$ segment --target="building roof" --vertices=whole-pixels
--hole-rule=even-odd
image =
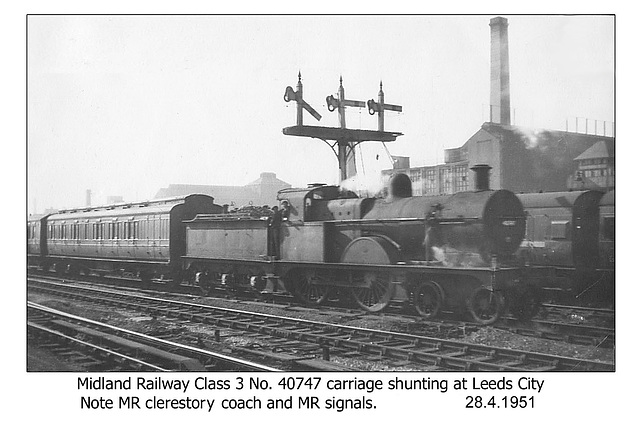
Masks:
[[[291,185],[281,180],[276,177],[276,173],[270,172],[262,172],[258,179],[246,185],[246,186],[267,185],[279,185],[289,187],[291,187]]]
[[[260,178],[244,186],[199,185],[183,184],[170,184],[168,187],[162,188],[158,191],[155,198],[162,198],[186,195],[195,193],[204,194],[214,197],[215,204],[229,204],[239,207],[251,204],[273,204],[276,199],[277,192],[281,189],[291,187],[291,185],[276,178],[276,174],[269,172],[260,173]]]
[[[536,142],[538,138],[561,140],[568,144],[579,142],[588,142],[595,143],[599,141],[608,141],[613,142],[614,138],[602,135],[587,134],[581,133],[547,129],[535,128],[529,128],[520,126],[486,122],[482,126],[481,128],[494,135],[503,134],[513,134],[519,137],[526,137],[528,142]]]
[[[609,158],[615,156],[614,144],[613,139],[609,139],[598,142],[574,159],[575,161],[582,160],[602,158]]]
[[[161,198],[178,196],[182,196],[195,193],[210,195],[217,201],[230,198],[234,198],[241,202],[246,199],[250,199],[253,195],[245,187],[237,186],[202,185],[178,184],[170,184],[168,187],[160,189],[154,198]]]

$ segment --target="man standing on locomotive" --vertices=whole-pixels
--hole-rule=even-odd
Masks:
[[[279,253],[280,249],[280,232],[281,224],[283,217],[282,213],[277,206],[272,206],[272,214],[268,220],[268,240],[269,238],[268,253],[269,255],[279,259],[280,255]]]

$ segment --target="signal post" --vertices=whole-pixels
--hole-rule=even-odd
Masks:
[[[295,100],[297,104],[297,125],[283,128],[284,135],[307,137],[320,139],[331,147],[338,160],[340,172],[340,181],[350,178],[356,174],[355,159],[355,147],[362,142],[368,141],[389,142],[395,141],[397,137],[404,134],[397,132],[390,132],[384,131],[384,110],[402,111],[402,106],[384,105],[384,95],[381,82],[377,102],[370,100],[366,103],[362,101],[345,99],[344,90],[341,76],[337,100],[333,95],[327,96],[326,100],[329,111],[338,110],[340,127],[332,127],[303,125],[303,108],[319,121],[321,117],[302,97],[303,92],[300,72],[298,76],[297,92],[292,87],[288,86],[285,91],[284,100],[287,102]],[[346,128],[345,107],[368,107],[371,115],[378,113],[378,131]]]

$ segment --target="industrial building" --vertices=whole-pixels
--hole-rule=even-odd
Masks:
[[[382,172],[385,178],[399,172],[407,174],[413,182],[413,195],[429,195],[448,194],[473,189],[475,185],[475,173],[468,170],[475,165],[484,164],[491,166],[490,183],[491,189],[506,189],[517,192],[562,191],[570,189],[595,189],[610,190],[615,187],[615,137],[607,136],[606,123],[602,126],[603,134],[582,133],[556,130],[528,128],[511,124],[510,102],[507,19],[497,17],[490,20],[491,34],[491,61],[490,122],[485,122],[461,147],[445,150],[445,163],[431,166],[411,167],[409,157],[395,157],[393,168]]]

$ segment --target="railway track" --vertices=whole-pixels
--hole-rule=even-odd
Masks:
[[[365,361],[385,361],[399,369],[421,370],[490,371],[613,371],[616,367],[611,363],[584,360],[538,353],[506,349],[401,333],[358,328],[340,325],[230,309],[174,300],[162,299],[136,294],[110,291],[35,280],[29,278],[29,290],[56,295],[63,295],[78,301],[98,302],[109,306],[138,311],[151,316],[159,316],[191,324],[200,324],[214,330],[214,335],[202,341],[213,345],[221,339],[241,336],[255,341],[253,346],[236,348],[232,353],[269,356],[277,354],[299,364],[315,360],[315,370],[336,370],[332,363],[339,363],[341,357],[359,358]],[[268,351],[257,346],[268,346]],[[321,366],[324,360],[326,367]]]
[[[64,356],[78,367],[88,371],[272,371],[278,371],[276,368],[189,346],[110,325],[40,305],[32,302],[28,302],[28,332],[30,339],[41,347],[49,350],[58,356]]]
[[[541,338],[557,340],[578,344],[609,348],[613,348],[615,344],[615,310],[608,309],[552,304],[542,304],[541,309],[537,316],[529,321],[521,322],[509,316],[503,317],[496,327],[507,329],[517,333],[535,336]]]
[[[615,346],[614,310],[551,304],[542,304],[541,310],[535,318],[528,321],[522,321],[510,316],[505,316],[492,326],[522,335],[583,345],[594,346],[600,348],[611,348]],[[242,301],[253,301],[258,300],[266,303],[291,304],[293,299],[288,296],[277,295],[261,296],[252,296],[247,292],[215,291],[216,297],[222,298],[231,296]],[[95,282],[102,285],[122,287],[123,281],[125,287],[140,289],[140,281],[118,278],[102,277],[95,278]],[[471,322],[461,322],[453,316],[446,315],[438,325],[440,330],[450,323],[449,332],[455,332],[455,328],[462,324],[467,328],[479,328],[480,326]],[[419,317],[414,314],[412,308],[398,306],[389,308],[385,313],[387,314],[404,316],[422,321]],[[201,295],[199,288],[185,285],[171,287],[170,293]],[[350,312],[357,316],[366,313],[359,309],[350,309],[345,304],[330,306],[322,306],[322,310],[335,310],[344,313]],[[167,292],[167,286],[161,282],[157,282],[148,287],[151,291]],[[296,305],[302,309],[307,306]],[[76,278],[66,278],[71,281]],[[51,277],[45,275],[41,277]]]

